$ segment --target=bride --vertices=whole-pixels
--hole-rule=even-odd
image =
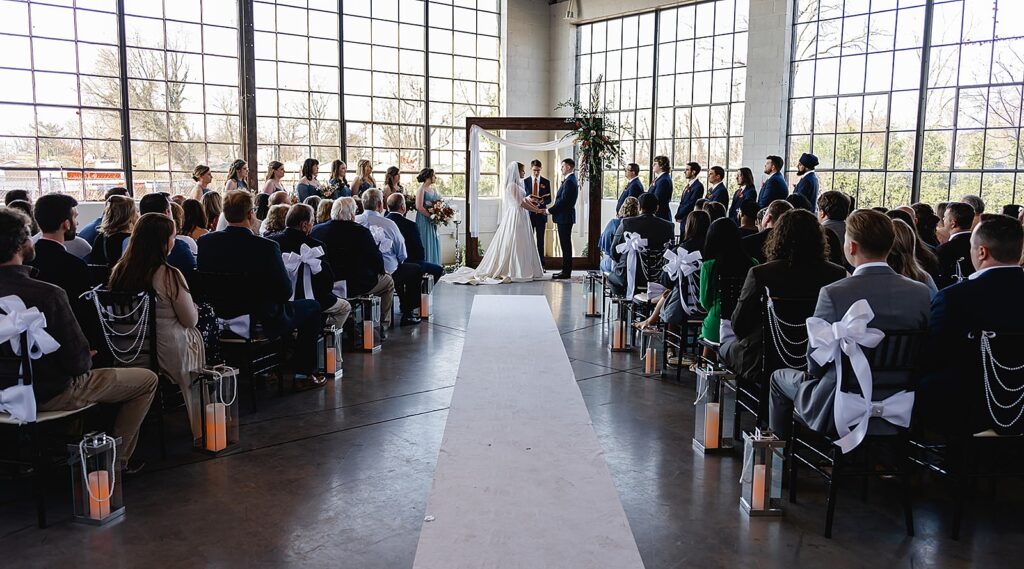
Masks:
[[[528,212],[547,213],[544,209],[536,206],[526,195],[524,184],[525,171],[523,164],[513,161],[507,166],[505,187],[502,197],[503,213],[495,234],[482,260],[476,269],[465,267],[442,277],[440,281],[461,284],[495,284],[513,282],[525,282],[543,278],[544,270],[538,253],[533,230],[530,223]]]

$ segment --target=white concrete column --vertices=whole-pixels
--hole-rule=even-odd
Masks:
[[[789,97],[792,23],[793,17],[793,0],[750,0],[748,47],[744,120],[743,164],[753,170],[756,181],[763,170],[765,156],[772,155],[786,156],[786,134],[788,127],[788,103]]]

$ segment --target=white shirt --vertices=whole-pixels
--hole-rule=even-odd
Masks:
[[[1014,269],[1021,270],[1022,267],[1015,265],[999,265],[995,266],[990,266],[983,269],[977,271],[968,276],[968,280],[974,280],[981,276],[985,272],[996,269]]]
[[[960,235],[966,234],[970,234],[972,232],[969,230],[965,230],[967,231],[962,231],[954,233],[949,236],[949,240],[950,240]]]
[[[91,253],[92,249],[91,245],[83,238],[77,236],[71,241],[65,241],[63,244],[65,248],[68,252],[81,259],[84,259]],[[41,232],[30,237],[33,244],[37,243],[42,236]]]
[[[863,272],[863,270],[868,268],[875,267],[883,267],[890,268],[886,262],[868,262],[870,263],[865,263],[857,267],[856,268],[853,273],[853,277]]]

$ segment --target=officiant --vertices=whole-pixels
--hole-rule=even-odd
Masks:
[[[532,196],[535,204],[546,209],[551,202],[551,188],[549,180],[541,176],[542,164],[540,160],[535,159],[530,162],[532,175],[525,180],[525,188],[528,195]],[[529,215],[531,223],[534,229],[539,256],[544,259],[544,238],[548,218],[548,214],[531,212]]]

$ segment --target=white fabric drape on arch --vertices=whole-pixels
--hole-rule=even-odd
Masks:
[[[475,125],[470,128],[470,174],[468,182],[468,188],[470,208],[470,235],[478,238],[479,228],[479,214],[480,144],[480,135],[503,146],[535,151],[552,151],[571,147],[575,144],[572,138],[560,138],[549,142],[535,143],[511,141]],[[577,221],[576,225],[579,235],[584,235],[589,213],[590,200],[589,181],[585,181],[580,184],[580,197],[577,203]]]

